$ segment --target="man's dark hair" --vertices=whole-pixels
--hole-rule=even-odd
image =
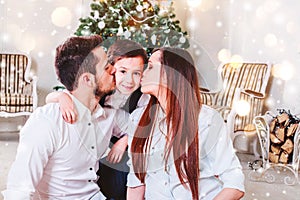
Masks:
[[[146,51],[145,50],[140,44],[134,41],[130,40],[123,39],[121,40],[116,40],[109,48],[107,53],[109,62],[113,65],[119,60],[123,58],[134,57],[141,56],[144,62],[144,64],[147,64],[147,60],[148,60]]]
[[[57,75],[62,84],[66,87],[67,90],[72,91],[77,88],[78,84],[78,78],[81,74],[85,72],[89,72],[96,75],[96,71],[95,67],[98,62],[97,57],[91,51],[101,44],[102,40],[101,36],[97,35],[93,35],[91,36],[75,36],[68,39],[64,43],[60,45],[56,48],[55,67]]]

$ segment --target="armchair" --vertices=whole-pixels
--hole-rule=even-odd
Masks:
[[[255,127],[253,123],[253,118],[256,116],[261,115],[263,106],[263,102],[265,98],[265,91],[270,76],[271,66],[264,63],[227,63],[219,66],[218,73],[223,84],[222,89],[215,91],[211,91],[202,88],[201,93],[202,103],[211,106],[220,112],[224,119],[227,125],[228,131],[231,134],[232,142],[238,134],[245,134],[245,132],[255,131]],[[240,100],[246,100],[250,105],[250,112],[244,116],[239,116],[234,108],[235,104]]]
[[[37,93],[36,88],[37,78],[30,75],[31,61],[30,57],[28,55],[21,53],[0,53],[0,117],[7,117],[26,116],[30,115],[37,106]]]

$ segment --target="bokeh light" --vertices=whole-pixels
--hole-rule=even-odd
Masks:
[[[265,12],[263,8],[264,7],[258,7],[256,10],[256,17],[260,19],[264,18],[265,14]]]
[[[223,25],[224,24],[220,21],[217,21],[216,23],[216,27],[221,28]]]
[[[249,2],[245,2],[247,3],[244,3],[243,7],[245,11],[252,11],[253,7],[252,9],[252,4]]]
[[[281,74],[283,68],[282,68],[281,64],[274,64],[272,68],[272,72],[271,72],[274,77],[279,78],[280,78],[280,74]]]
[[[35,48],[36,44],[35,37],[32,35],[28,33],[24,33],[22,37],[17,40],[16,41],[18,45],[15,46],[21,51],[29,53],[31,51]]]
[[[192,19],[188,19],[187,22],[187,26],[190,30],[194,30],[197,26],[197,21],[196,20],[191,18]]]
[[[268,1],[264,1],[264,3],[263,8],[266,13],[274,12],[280,8],[280,3],[276,0],[266,0]]]
[[[243,60],[242,56],[236,54],[234,55],[230,58],[230,62],[233,63],[242,63],[243,61]]]
[[[201,4],[202,0],[188,0],[187,2],[189,7],[193,8],[199,6]]]
[[[59,27],[63,27],[69,25],[71,23],[72,19],[72,14],[70,10],[68,8],[64,7],[58,7],[53,11],[51,15],[51,19],[53,24]]]
[[[247,116],[245,115],[249,114],[250,110],[250,105],[247,101],[243,100],[240,100],[234,103],[234,108],[236,112],[239,116]]]
[[[298,32],[297,31],[297,26],[295,22],[291,21],[287,23],[286,28],[287,32],[291,34]]]
[[[231,57],[231,53],[229,49],[221,49],[218,53],[218,60],[223,63],[225,63],[229,62]]]
[[[294,66],[290,63],[286,61],[282,63],[280,63],[273,65],[272,71],[272,75],[277,78],[279,78],[283,80],[289,80],[293,78],[295,69],[294,70]]]

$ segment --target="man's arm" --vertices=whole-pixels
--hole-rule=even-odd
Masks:
[[[49,123],[43,117],[32,114],[22,129],[20,133],[20,139],[17,151],[16,158],[12,165],[8,175],[7,182],[7,189],[3,193],[5,200],[27,200],[31,199],[35,191],[37,186],[43,175],[44,168],[46,165],[50,156],[54,149],[50,142],[54,140],[50,135],[51,129]]]

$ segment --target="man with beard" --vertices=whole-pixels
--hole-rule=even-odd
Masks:
[[[103,196],[95,182],[97,178],[96,172],[98,168],[98,161],[105,152],[108,146],[112,133],[120,137],[126,126],[126,116],[125,112],[101,107],[98,103],[101,97],[115,88],[114,67],[108,63],[107,55],[100,46],[102,40],[100,36],[87,36],[85,37],[72,37],[56,48],[55,68],[59,79],[69,92],[67,92],[73,100],[75,108],[78,112],[78,118],[75,124],[68,123],[63,119],[58,103],[51,103],[37,109],[32,114],[20,132],[20,139],[16,157],[8,175],[7,188],[3,193],[6,200],[33,199],[62,199],[66,200],[83,199],[102,199]]]

